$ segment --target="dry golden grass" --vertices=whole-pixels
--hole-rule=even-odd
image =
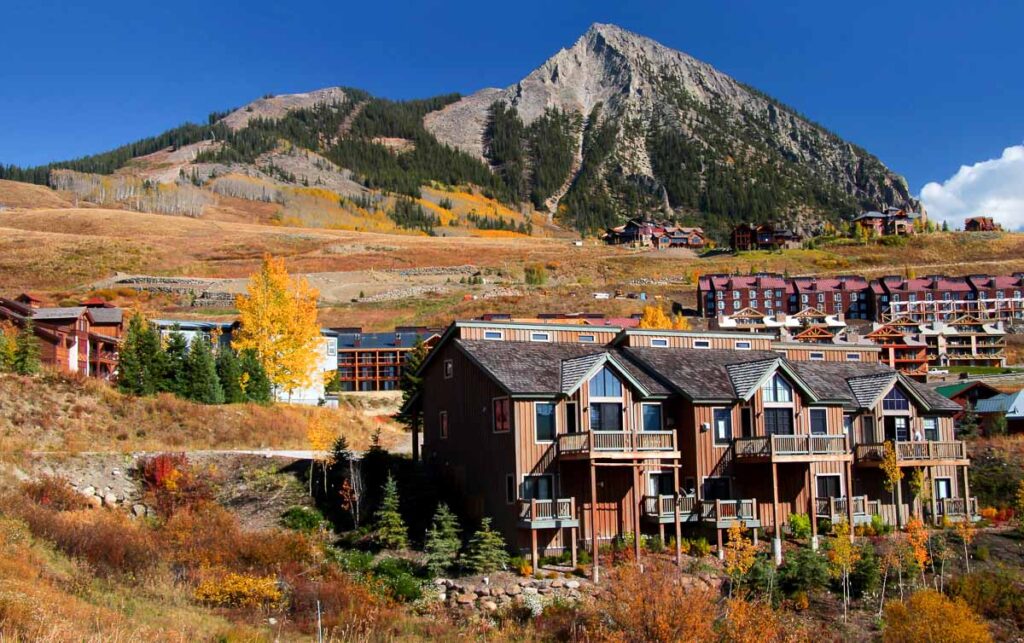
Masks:
[[[4,411],[0,418],[0,452],[13,453],[28,451],[111,451],[115,452],[214,449],[309,449],[305,428],[310,414],[322,415],[327,424],[346,437],[353,449],[367,449],[374,431],[380,429],[384,446],[394,446],[405,438],[400,428],[387,417],[365,414],[358,408],[343,404],[338,410],[283,405],[263,406],[253,404],[204,406],[163,394],[150,398],[136,398],[123,395],[103,382],[47,374],[36,378],[0,374],[0,406]]]
[[[5,180],[0,180],[0,206],[8,208],[60,208],[71,207],[71,202],[61,194],[44,186]]]

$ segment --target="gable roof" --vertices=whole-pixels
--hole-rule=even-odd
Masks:
[[[1008,419],[1019,419],[1024,418],[1024,390],[1009,394],[1002,394],[986,399],[978,401],[975,408],[976,412],[981,413],[1004,413]]]
[[[998,390],[986,383],[980,380],[969,380],[967,381],[935,387],[935,391],[939,394],[951,399],[973,388],[977,388],[982,387],[990,390],[994,395],[998,393]]]
[[[454,339],[454,344],[511,396],[558,396],[571,393],[591,374],[608,361],[643,397],[668,395],[669,391],[646,372],[624,359],[617,358],[620,351],[603,346],[563,343],[498,341]]]

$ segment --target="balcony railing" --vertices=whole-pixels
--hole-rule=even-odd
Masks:
[[[848,515],[848,499],[845,497],[822,497],[816,498],[816,515],[819,517],[824,517],[834,521],[838,519],[842,519]],[[869,516],[870,503],[866,496],[853,496],[853,513],[854,517]]]
[[[676,451],[676,435],[674,431],[642,431],[638,432],[618,431],[588,431],[558,435],[558,450],[560,454],[600,454],[646,452]]]
[[[978,516],[978,509],[976,497],[962,498],[945,498],[937,500],[936,507],[940,516],[959,517],[971,517]]]
[[[899,441],[894,443],[897,460],[903,462],[918,462],[934,460],[966,460],[967,456],[965,443],[961,441]],[[856,446],[855,451],[856,461],[882,461],[884,453],[884,443],[864,443]]]
[[[664,521],[674,520],[676,504],[678,504],[680,519],[684,521],[694,519],[711,522],[726,523],[738,520],[749,522],[756,520],[756,501],[752,499],[698,500],[694,496],[649,495],[643,497],[643,513],[646,517]]]
[[[841,455],[848,452],[846,436],[842,435],[773,435],[738,438],[734,440],[734,450],[737,458],[774,458],[778,456],[818,456]]]
[[[520,521],[529,523],[548,522],[567,522],[576,521],[575,498],[557,498],[559,499],[531,500],[521,500],[519,511]]]

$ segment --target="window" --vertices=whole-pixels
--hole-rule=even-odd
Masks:
[[[537,402],[535,405],[535,438],[536,442],[550,442],[555,439],[556,427],[555,414],[556,404],[548,402]]]
[[[939,441],[938,419],[934,417],[923,417],[924,439],[930,441]]]
[[[549,342],[551,338],[550,337],[550,333],[544,332],[533,332],[530,336],[530,341],[537,342]]]
[[[590,379],[590,396],[596,398],[620,398],[622,395],[622,388],[621,383],[608,367],[604,367]]]
[[[732,293],[733,295],[733,299],[737,300],[740,299],[740,291],[736,290],[735,289]]]
[[[812,361],[825,361],[825,356],[824,352],[817,351],[813,351],[809,353],[809,359]]]
[[[525,500],[553,500],[553,475],[527,475],[523,477],[522,490],[522,498]]]
[[[935,499],[938,501],[952,497],[952,483],[950,478],[935,478]]]
[[[909,401],[903,393],[898,387],[895,387],[887,393],[883,399],[883,410],[887,411],[900,410],[909,410]]]
[[[780,375],[775,373],[762,387],[763,401],[769,403],[788,403],[792,402],[792,386]]]
[[[651,347],[668,347],[668,340],[664,338],[651,338]]]
[[[642,423],[642,431],[658,431],[662,430],[662,407],[660,403],[646,403],[641,405]]]
[[[622,403],[592,402],[589,407],[590,413],[590,427],[592,431],[623,431],[622,423],[623,407]]]
[[[446,411],[440,411],[439,414],[439,434],[441,439],[448,439],[448,416]]]
[[[843,430],[844,434],[850,437],[851,441],[853,440],[853,424],[854,420],[853,415],[848,414],[844,414],[843,419]]]
[[[733,303],[733,308],[734,310],[738,310],[740,307],[740,301],[736,300],[734,300]]]
[[[724,299],[724,291],[718,291],[716,296],[718,300]]]
[[[817,300],[819,303],[823,303],[825,301],[825,297],[824,293],[819,293],[817,296]]]
[[[709,340],[694,340],[693,347],[697,349],[709,349],[711,346]]]
[[[578,432],[578,404],[574,401],[565,403],[565,433],[574,433]]]
[[[872,416],[863,416],[861,420],[863,437],[864,442],[869,443],[877,443],[878,441],[875,435],[875,418]]]
[[[503,339],[503,331],[484,331],[484,340],[499,340]]]
[[[735,348],[738,350],[751,350],[751,341],[735,341]]]
[[[703,497],[707,500],[728,500],[731,496],[731,480],[727,477],[706,477],[703,484],[704,490]]]
[[[852,353],[846,353],[846,361],[857,362],[861,361],[861,354],[854,352]]]
[[[742,437],[753,437],[752,409],[749,407],[742,407],[740,412],[741,414],[741,433]]]
[[[885,440],[906,441],[910,440],[909,423],[909,418],[900,416],[895,417],[889,417],[885,418]]]
[[[752,299],[756,299],[757,295],[757,291],[755,290],[750,290],[748,294],[748,298]]]
[[[492,400],[493,412],[493,431],[498,433],[509,432],[511,427],[510,414],[510,402],[509,398],[496,398]]]
[[[821,499],[834,498],[838,498],[842,497],[842,493],[841,476],[832,474],[826,475],[819,474],[816,481],[817,493],[817,497]]]
[[[840,302],[842,301],[842,297],[841,293],[834,293],[833,300],[836,302]]]
[[[651,472],[649,475],[648,490],[651,495],[672,495],[675,493],[674,486],[674,475],[670,472]]]
[[[713,420],[714,442],[717,445],[728,445],[732,439],[732,417],[730,409],[714,409],[713,414]]]
[[[453,360],[447,358],[444,362],[444,379],[452,379],[454,375]]]
[[[827,420],[827,413],[826,409],[820,409],[814,408],[810,410],[810,431],[812,435],[824,435],[828,433]]]
[[[596,339],[595,335],[589,334],[582,334],[578,336],[578,341],[581,343],[595,343]]]
[[[794,435],[792,410],[788,408],[769,408],[764,408],[764,423],[766,435]]]
[[[512,474],[506,474],[506,504],[514,504],[516,500],[515,478]]]
[[[806,304],[807,303],[809,302],[809,297],[807,294],[803,294],[802,296],[801,294],[801,302]]]

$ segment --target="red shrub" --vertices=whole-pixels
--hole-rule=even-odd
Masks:
[[[88,511],[58,512],[46,509],[35,508],[23,512],[20,517],[27,523],[33,535],[50,541],[68,555],[84,559],[100,574],[113,574],[122,573],[136,575],[150,568],[159,558],[150,533],[119,512],[107,511]]]
[[[183,508],[194,507],[212,499],[212,491],[204,476],[196,472],[184,453],[172,454],[165,453],[143,459],[139,464],[138,470],[146,492],[148,501],[153,505],[159,515],[166,518]]]
[[[384,600],[375,595],[364,585],[341,571],[329,567],[320,574],[312,575],[300,568],[290,566],[284,573],[284,579],[291,589],[291,604],[289,610],[296,625],[302,632],[316,631],[317,600],[321,609],[323,626],[342,639],[362,639],[374,635],[382,635],[381,628],[395,616],[393,608]]]

